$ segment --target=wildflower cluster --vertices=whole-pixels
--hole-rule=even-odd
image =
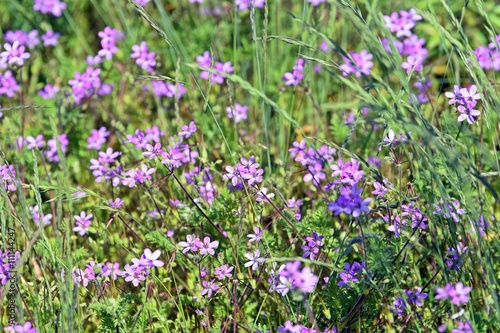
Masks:
[[[500,53],[498,47],[500,40],[500,35],[496,35],[495,38],[490,37],[490,42],[488,46],[482,45],[475,49],[474,53],[481,68],[487,70],[492,69],[495,71],[500,71]]]
[[[282,79],[285,83],[285,85],[290,86],[288,85],[298,86],[304,77],[303,70],[304,72],[304,63],[305,63],[304,59],[301,58],[297,59],[296,64],[293,68],[292,72],[287,72],[283,75]]]
[[[216,62],[214,66],[213,65],[213,69],[219,73],[211,73],[207,70],[202,70],[200,74],[200,78],[204,80],[210,80],[211,83],[219,84],[220,85],[224,83],[225,78],[225,74],[233,73],[234,69],[230,61],[224,63],[220,62]],[[212,68],[212,63],[214,60],[208,51],[206,51],[201,55],[196,57],[196,60],[199,66],[203,68]]]
[[[145,280],[147,275],[151,273],[151,269],[164,266],[164,261],[157,259],[161,256],[161,251],[157,250],[153,252],[148,248],[146,248],[140,258],[132,258],[132,264],[127,264],[124,266],[124,270],[120,270],[120,262],[107,262],[103,264],[91,261],[86,265],[85,270],[77,269],[73,270],[73,280],[76,284],[88,287],[89,283],[93,281],[101,281],[107,278],[112,280],[116,280],[120,277],[124,279],[127,282],[131,283],[134,287],[138,286],[140,282]]]
[[[481,100],[481,95],[477,91],[477,87],[474,85],[470,86],[470,89],[465,88],[461,88],[455,84],[453,92],[445,92],[446,97],[450,98],[449,104],[457,106],[457,110],[460,114],[458,121],[462,123],[465,119],[469,124],[473,124],[477,120],[479,115],[481,114],[479,110],[473,108],[477,106],[477,100]]]
[[[353,283],[358,282],[361,274],[366,267],[366,262],[357,263],[355,260],[351,266],[347,261],[344,265],[344,271],[339,273],[339,278],[342,280],[338,282],[338,287],[344,287],[350,289]]]

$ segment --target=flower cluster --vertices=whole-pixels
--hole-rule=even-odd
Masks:
[[[7,70],[4,74],[0,73],[0,95],[5,95],[10,98],[14,97],[16,92],[19,91],[20,87],[17,82],[15,78],[10,70]],[[0,68],[2,68],[1,63],[1,59],[0,62]]]
[[[366,266],[365,262],[357,263],[355,260],[351,266],[348,262],[344,264],[344,271],[343,271],[339,273],[339,278],[342,280],[338,282],[338,286],[341,287],[345,286],[344,287],[348,289],[350,289],[351,285],[354,283],[359,281],[359,278],[361,274],[366,267]]]
[[[455,84],[453,92],[446,92],[444,95],[450,99],[448,104],[457,106],[457,110],[460,114],[458,121],[461,122],[465,120],[470,124],[473,124],[477,119],[480,114],[480,111],[474,108],[477,104],[477,100],[481,100],[481,95],[477,91],[477,87],[474,85],[470,86],[470,89],[465,88],[461,88]]]
[[[0,166],[0,186],[4,187],[5,191],[12,191],[12,192],[16,191],[18,182],[16,179],[16,172],[13,165],[9,165],[5,164]]]
[[[421,20],[423,18],[415,12],[417,11],[413,8],[408,11],[402,10],[399,12],[394,12],[389,16],[384,16],[387,28],[393,33],[395,33],[397,38],[406,37],[404,40],[394,40],[394,46],[396,49],[402,56],[407,56],[406,60],[401,64],[408,74],[413,71],[418,72],[422,70],[422,65],[428,55],[428,51],[424,46],[425,40],[420,38],[412,33],[412,30],[415,26],[417,21]],[[388,52],[392,52],[388,39],[382,39],[382,43]]]
[[[423,288],[417,287],[412,290],[406,290],[404,300],[401,296],[396,299],[389,308],[389,310],[398,316],[402,316],[408,310],[408,306],[414,304],[419,307],[424,306],[421,300],[427,298],[429,294],[421,292]]]
[[[407,226],[409,221],[411,221],[411,228],[413,229],[418,227],[424,230],[426,229],[426,224],[428,221],[427,217],[425,217],[419,209],[415,207],[411,204],[401,206],[401,213],[395,212],[391,215],[395,216],[393,223],[388,228],[388,230],[394,233],[396,237],[400,237],[402,227]],[[383,218],[389,221],[389,214]]]
[[[340,215],[342,213],[355,217],[359,217],[363,212],[367,213],[371,210],[368,206],[372,200],[371,198],[362,199],[361,195],[363,188],[357,188],[357,184],[349,187],[345,186],[339,189],[340,194],[336,200],[328,204],[328,209],[336,215]]]
[[[371,60],[374,56],[364,49],[360,53],[350,52],[350,58],[344,57],[344,64],[340,65],[339,68],[342,72],[342,76],[347,76],[353,72],[357,77],[361,77],[363,75],[370,75],[370,70],[373,66],[373,62]]]
[[[336,152],[336,149],[323,145],[318,149],[306,146],[305,139],[300,142],[293,142],[293,148],[288,149],[292,157],[297,162],[301,163],[306,169],[307,173],[303,176],[303,181],[307,182],[312,181],[315,186],[319,186],[321,181],[325,179],[326,175],[323,171],[325,164],[334,160],[333,156]]]
[[[117,280],[121,276],[126,282],[130,282],[133,286],[137,287],[141,281],[145,280],[146,276],[150,274],[150,269],[164,266],[164,261],[157,259],[161,256],[161,251],[157,250],[153,252],[148,248],[146,248],[140,258],[134,258],[131,260],[132,264],[126,264],[123,271],[119,269],[120,263],[116,262],[114,263],[108,262],[104,264],[96,263],[93,261],[86,265],[85,270],[77,269],[73,270],[73,282],[78,285],[82,284],[86,288],[92,280],[101,280],[108,277],[113,280]]]
[[[117,40],[122,39],[123,35],[116,29],[110,28],[112,27],[107,26],[104,30],[99,32],[98,35],[101,39],[101,45],[102,49],[98,52],[98,56],[102,58],[106,58],[107,60],[111,60],[113,55],[117,53],[119,49],[116,45]]]
[[[460,201],[456,200],[453,201],[453,203],[448,202],[444,202],[443,198],[441,198],[439,204],[434,204],[436,210],[432,213],[435,215],[440,215],[447,219],[452,218],[454,222],[458,223],[460,220],[459,215],[463,215],[467,213],[466,212],[464,208],[460,208]]]
[[[304,59],[300,58],[296,60],[296,65],[293,67],[292,72],[287,72],[283,75],[282,79],[285,83],[286,86],[291,86],[289,85],[298,86],[304,77],[303,70],[304,72],[304,63],[305,63]]]
[[[230,61],[224,63],[220,62],[216,62],[213,69],[220,73],[211,73],[207,70],[203,70],[200,74],[200,78],[204,80],[210,80],[211,83],[220,84],[224,84],[225,74],[233,73],[234,69]],[[211,68],[213,59],[209,52],[205,51],[203,55],[196,57],[196,61],[200,67]]]
[[[450,299],[453,305],[457,305],[464,304],[468,303],[469,299],[467,295],[471,292],[472,288],[470,287],[465,287],[462,282],[459,282],[454,286],[448,283],[445,287],[436,289],[436,294],[435,299],[440,300],[445,300]]]
[[[273,272],[270,276],[269,281],[272,284],[271,291],[276,291],[284,297],[287,293],[291,291],[299,292],[304,294],[313,292],[319,279],[312,271],[309,267],[304,267],[300,269],[301,264],[300,261],[294,261],[281,266],[277,274]]]
[[[88,67],[84,73],[75,72],[74,79],[68,81],[68,83],[72,88],[73,97],[76,104],[81,104],[84,99],[91,98],[96,92],[97,94],[104,92],[100,90],[102,84],[100,78],[101,68],[93,69],[92,67]]]
[[[231,166],[226,166],[225,169],[227,173],[223,176],[223,179],[230,180],[234,188],[239,189],[243,189],[242,185],[245,180],[248,185],[257,185],[261,183],[263,179],[262,176],[264,172],[263,169],[259,168],[260,164],[255,162],[255,157],[251,156],[248,160],[243,157],[240,158],[240,163],[237,163],[235,167]]]
[[[17,41],[20,45],[28,47],[29,49],[33,49],[35,46],[39,45],[40,42],[38,38],[38,30],[33,30],[29,32],[26,32],[22,30],[15,30],[17,31],[8,30],[4,36],[5,41],[11,44]]]
[[[491,39],[491,42],[486,46],[482,45],[475,49],[474,53],[481,68],[488,70],[492,68],[495,72],[500,70],[500,53],[497,45],[500,44],[500,35],[496,35],[495,39]]]
[[[215,249],[218,247],[219,243],[218,241],[211,241],[210,237],[204,237],[203,242],[194,234],[186,235],[186,241],[179,242],[178,245],[183,248],[182,253],[186,254],[186,253],[190,252],[195,253],[197,252],[201,255],[215,255]]]
[[[154,71],[156,64],[155,56],[155,52],[149,52],[149,49],[145,41],[143,41],[138,45],[133,45],[132,50],[133,52],[130,57],[135,60],[136,64],[144,70],[147,70],[150,74]]]
[[[100,150],[103,144],[105,144],[107,138],[110,134],[106,127],[102,126],[102,127],[97,130],[98,129],[93,129],[91,132],[91,137],[90,135],[87,139],[88,146],[87,144],[87,149],[93,149]]]
[[[152,81],[151,84],[154,94],[159,98],[164,96],[170,98],[175,97],[178,101],[187,91],[182,83],[178,83],[174,84],[169,82],[161,81]]]
[[[60,17],[62,15],[62,11],[67,8],[66,7],[66,3],[63,2],[59,0],[35,0],[33,9],[40,12],[44,14],[49,14],[49,13],[56,17]]]
[[[305,251],[302,257],[305,258],[309,258],[310,260],[314,260],[316,255],[318,255],[320,248],[324,245],[323,240],[324,236],[320,235],[319,235],[315,232],[310,236],[306,236],[306,241],[307,243],[300,248]]]
[[[445,263],[448,269],[455,270],[459,270],[461,267],[463,263],[463,257],[466,252],[467,252],[468,248],[468,247],[459,242],[456,246],[456,249],[452,247],[448,248],[448,250],[445,259]]]

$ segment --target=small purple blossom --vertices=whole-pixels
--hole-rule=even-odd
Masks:
[[[350,55],[352,59],[344,57],[344,64],[340,65],[339,69],[342,71],[342,76],[347,76],[352,73],[355,73],[356,77],[360,77],[363,75],[370,75],[370,70],[373,66],[373,62],[371,60],[374,56],[364,49],[359,53],[351,52]]]
[[[49,13],[56,17],[60,17],[62,15],[62,11],[67,8],[66,7],[66,3],[63,2],[58,0],[35,0],[33,9],[36,11],[39,11],[44,14],[49,14]]]
[[[264,258],[260,258],[260,251],[258,248],[253,254],[251,253],[246,253],[245,256],[249,261],[244,264],[245,267],[251,267],[252,270],[255,271],[257,270],[259,266],[263,264],[265,261],[265,259]]]
[[[79,215],[75,215],[74,217],[76,221],[75,224],[76,225],[73,229],[73,231],[79,233],[80,237],[81,236],[85,235],[88,231],[88,226],[89,228],[92,222],[92,220],[91,222],[93,215],[91,214],[87,215],[86,212],[82,211]]]
[[[54,31],[50,30],[41,36],[41,38],[45,47],[52,46],[57,46],[59,37],[60,37],[60,33],[55,33]]]

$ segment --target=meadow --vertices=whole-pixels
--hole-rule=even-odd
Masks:
[[[500,181],[500,101],[497,74],[500,69],[500,6],[493,1],[241,0],[0,0],[0,330],[21,333],[246,332],[259,333],[438,332],[443,333],[500,332]]]

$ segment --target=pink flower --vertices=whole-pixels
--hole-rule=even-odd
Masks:
[[[210,242],[210,238],[209,237],[205,237],[199,251],[201,255],[210,254],[210,255],[214,255],[215,253],[214,249],[218,248],[219,242],[217,241]]]

